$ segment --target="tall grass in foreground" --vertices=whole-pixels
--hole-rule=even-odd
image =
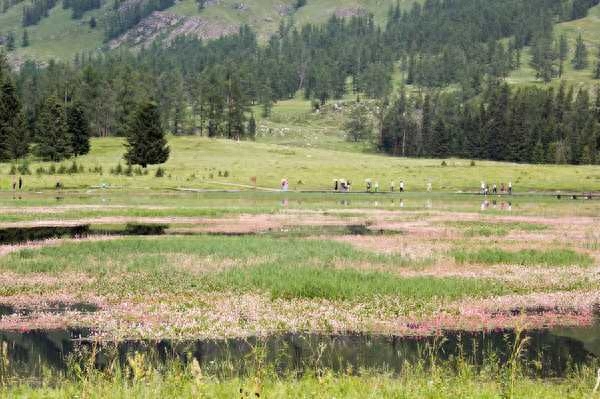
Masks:
[[[593,264],[593,259],[587,254],[581,253],[568,249],[535,250],[530,249],[515,251],[508,251],[496,248],[486,248],[476,251],[461,250],[456,250],[451,253],[455,260],[459,263],[499,264],[531,266],[541,265],[542,266],[569,266],[573,265],[582,266],[588,266]]]
[[[462,353],[448,360],[437,358],[438,348],[433,344],[423,349],[421,360],[405,364],[396,375],[384,370],[354,370],[334,371],[319,364],[318,350],[311,365],[281,373],[266,361],[260,344],[247,358],[243,369],[228,361],[203,367],[191,356],[184,360],[173,358],[157,364],[141,352],[131,353],[123,362],[115,355],[105,358],[103,370],[98,369],[95,362],[98,348],[92,348],[71,358],[67,372],[55,374],[50,370],[44,371],[44,378],[36,384],[30,384],[25,380],[2,375],[0,389],[0,398],[141,398],[145,399],[164,398],[388,398],[572,398],[591,397],[596,377],[597,361],[571,369],[564,378],[540,379],[528,372],[529,366],[523,355],[528,345],[528,338],[519,334],[509,346],[512,352],[507,354],[508,361],[503,364],[493,357],[486,358],[481,365],[471,362],[468,354]]]

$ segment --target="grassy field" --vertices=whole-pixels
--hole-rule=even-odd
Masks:
[[[111,179],[123,188],[40,190],[0,194],[0,238],[5,239],[13,229],[61,225],[90,225],[89,235],[0,244],[0,331],[27,337],[32,331],[90,329],[98,342],[121,342],[125,340],[185,340],[261,337],[292,333],[332,335],[349,333],[392,335],[402,337],[431,337],[449,331],[485,331],[536,330],[556,326],[584,328],[594,323],[600,288],[597,278],[600,240],[597,230],[600,201],[559,201],[552,197],[524,196],[509,199],[495,196],[484,210],[481,197],[447,193],[367,194],[240,192],[183,192],[165,189],[166,182],[178,182],[173,164],[166,166],[172,177],[116,177],[83,174],[60,176],[68,185],[85,186],[95,176]],[[592,394],[596,362],[591,359],[570,368],[559,378],[542,379],[535,374],[547,366],[516,355],[506,360],[491,356],[477,365],[469,354],[439,360],[425,347],[419,360],[405,364],[399,373],[378,369],[331,370],[319,365],[321,347],[314,349],[308,370],[283,375],[258,354],[245,358],[253,367],[238,368],[233,361],[201,366],[178,361],[157,366],[141,353],[97,371],[92,361],[72,362],[67,373],[40,366],[43,384],[9,375],[10,355],[19,350],[8,344],[0,347],[0,397],[55,398],[80,397],[224,397],[325,397],[362,398],[366,389],[374,398],[517,397],[583,397]],[[173,138],[171,144],[190,159],[220,159],[214,149],[253,149],[257,169],[260,155],[286,158],[294,155],[267,152],[274,149],[292,149],[303,160],[309,154],[344,154],[349,160],[370,159],[380,163],[411,161],[358,153],[304,149],[261,143],[238,143],[191,138]],[[77,162],[116,163],[121,145],[115,140],[95,140],[93,154]],[[129,223],[166,227],[163,235],[126,235]],[[26,176],[26,183],[46,187],[58,176]],[[184,181],[198,186],[217,187],[208,177],[206,182]],[[178,173],[193,173],[182,162]],[[235,168],[225,181],[236,181]],[[501,168],[493,164],[466,168]],[[357,173],[356,165],[345,165]]]
[[[216,140],[197,137],[170,137],[171,157],[164,166],[166,173],[164,177],[155,177],[156,167],[151,167],[148,175],[115,175],[110,173],[111,168],[116,168],[120,162],[124,168],[122,157],[124,149],[122,140],[117,138],[93,139],[91,153],[76,160],[77,164],[83,166],[83,173],[47,174],[51,164],[33,161],[28,164],[31,175],[25,175],[25,190],[52,189],[58,180],[67,188],[88,188],[106,185],[112,188],[145,189],[160,188],[247,189],[252,185],[251,177],[256,176],[257,186],[277,190],[281,179],[288,178],[291,190],[332,190],[333,180],[342,178],[352,180],[354,191],[364,191],[365,178],[379,182],[381,191],[388,191],[389,183],[394,180],[397,188],[400,180],[404,180],[408,192],[426,191],[427,183],[431,180],[435,192],[477,191],[482,180],[490,184],[512,182],[516,192],[571,190],[580,192],[600,190],[600,166],[586,166],[531,165],[477,161],[473,167],[470,160],[448,159],[445,167],[440,159],[417,159],[397,158],[374,154],[348,151],[334,150],[273,144],[269,140],[253,142],[236,142],[228,140]],[[9,174],[12,165],[4,164],[0,166],[0,186],[8,190],[14,177]],[[73,161],[65,161],[61,164],[68,170]],[[102,173],[89,171],[95,168],[102,168]],[[35,173],[40,167],[45,169],[42,174]],[[60,169],[60,165],[54,165],[56,170]]]

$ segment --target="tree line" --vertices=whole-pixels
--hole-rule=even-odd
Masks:
[[[237,34],[208,41],[182,35],[167,46],[158,42],[135,53],[119,50],[98,55],[78,54],[72,62],[50,62],[43,68],[33,62],[26,62],[13,78],[22,108],[27,132],[39,131],[48,98],[55,97],[63,108],[79,104],[94,136],[125,136],[132,116],[149,98],[155,102],[162,128],[176,134],[199,134],[213,137],[252,138],[256,131],[256,122],[250,106],[260,105],[261,112],[268,117],[275,101],[291,98],[300,92],[317,108],[350,92],[378,100],[384,105],[391,92],[394,65],[399,59],[406,83],[440,93],[429,99],[429,107],[451,111],[435,102],[460,104],[460,109],[470,109],[474,103],[484,104],[483,109],[490,109],[488,101],[495,89],[511,70],[520,67],[520,53],[525,45],[535,46],[542,37],[553,37],[552,48],[560,50],[561,40],[554,39],[553,22],[580,16],[583,8],[596,4],[598,0],[497,0],[427,0],[403,11],[399,5],[389,8],[387,25],[379,27],[370,14],[345,19],[333,16],[323,25],[308,24],[298,28],[292,21],[283,22],[266,44],[260,45],[253,30],[243,25]],[[431,147],[423,144],[412,150],[411,137],[403,138],[403,149],[400,153],[396,144],[388,146],[382,136],[381,148],[392,153],[419,156],[433,154]],[[113,8],[115,17],[131,6],[117,0]],[[450,154],[466,154],[458,144],[451,144]],[[542,139],[544,151],[557,140]],[[568,162],[577,162],[579,152],[573,151]],[[537,96],[526,96],[522,101],[535,103]],[[400,121],[414,127],[417,118]],[[143,12],[134,10],[133,20],[140,19]],[[165,7],[167,3],[153,2],[151,7]],[[487,152],[476,157],[498,157]],[[443,94],[450,85],[454,87],[451,94]],[[456,126],[445,119],[444,126]],[[405,102],[420,102],[411,97]]]
[[[90,125],[85,108],[81,102],[68,97],[60,98],[52,94],[41,102],[33,133],[27,128],[26,117],[5,57],[0,55],[0,161],[14,160],[25,156],[31,152],[42,160],[58,162],[70,157],[87,154],[90,149]],[[149,164],[163,163],[168,159],[169,151],[161,124],[158,106],[153,101],[144,101],[138,105],[126,125],[127,147],[124,157],[129,165],[139,165],[145,168]]]
[[[600,163],[600,86],[596,87],[594,100],[586,89],[577,91],[563,83],[559,89],[530,87],[512,88],[506,83],[496,83],[489,86],[480,98],[464,103],[456,93],[429,93],[411,98],[403,89],[389,107],[380,126],[379,147],[392,155],[434,157],[456,156],[465,158],[534,163],[555,163],[588,164]]]

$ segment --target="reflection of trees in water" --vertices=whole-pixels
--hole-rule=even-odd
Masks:
[[[126,341],[104,345],[100,349],[96,362],[97,367],[102,368],[118,358],[122,365],[126,365],[127,357],[135,353],[143,353],[146,360],[156,366],[175,359],[185,362],[195,357],[205,370],[226,375],[240,375],[259,366],[268,367],[282,374],[300,373],[304,370],[325,368],[340,371],[370,369],[399,372],[404,364],[414,364],[419,361],[426,365],[432,357],[438,362],[462,356],[469,364],[479,365],[493,358],[504,363],[509,356],[515,337],[514,331],[496,331],[484,333],[460,332],[448,332],[442,337],[404,337],[369,335],[348,335],[284,334],[262,339],[256,338],[220,340],[180,341]],[[8,343],[10,371],[16,375],[40,378],[44,367],[59,372],[66,369],[66,356],[80,345],[89,349],[92,343],[71,341],[72,331],[56,331],[8,332],[0,334],[0,339]],[[542,367],[530,368],[532,374],[540,376],[562,376],[568,367],[585,362],[592,356],[591,350],[598,347],[598,338],[592,344],[585,338],[599,336],[587,333],[583,329],[563,329],[556,332],[540,331],[527,334],[530,340],[524,355],[525,360],[535,360]]]

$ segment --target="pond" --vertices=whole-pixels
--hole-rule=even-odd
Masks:
[[[491,360],[504,363],[510,355],[515,336],[514,331],[471,332],[459,331],[447,332],[441,337],[406,337],[352,334],[342,335],[307,334],[280,334],[262,338],[182,341],[160,340],[155,341],[133,340],[98,344],[86,339],[90,330],[5,331],[0,333],[0,341],[6,346],[9,367],[1,371],[20,378],[38,380],[49,370],[59,373],[67,371],[67,358],[89,352],[94,345],[96,367],[102,369],[113,359],[124,365],[128,357],[136,353],[143,353],[145,359],[156,365],[163,364],[167,359],[187,361],[194,356],[204,370],[218,370],[221,365],[228,365],[229,369],[241,374],[260,360],[264,366],[269,367],[281,374],[300,373],[304,370],[325,368],[333,370],[358,373],[362,370],[375,370],[396,373],[404,367],[429,360],[433,354],[437,360],[447,360],[461,355],[469,364],[479,365]],[[571,367],[586,363],[600,355],[600,326],[529,331],[523,335],[529,338],[523,358],[530,361],[527,373],[539,377],[561,377]]]

